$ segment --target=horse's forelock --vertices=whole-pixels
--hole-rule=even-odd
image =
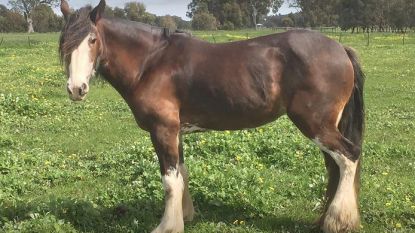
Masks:
[[[78,10],[72,14],[70,16],[63,27],[59,41],[59,51],[60,59],[63,64],[68,65],[69,58],[72,53],[81,43],[90,32],[92,28],[92,24],[89,18],[89,15],[92,9],[92,6],[87,6]]]

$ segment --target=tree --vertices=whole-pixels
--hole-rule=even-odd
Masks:
[[[32,14],[33,23],[33,27],[36,32],[42,32],[40,33],[55,31],[59,31],[61,28],[63,22],[62,18],[58,17],[53,11],[51,7],[46,5],[42,4],[33,9]]]
[[[105,16],[112,17],[114,17],[114,9],[111,7],[107,5],[105,8],[105,13],[104,11]]]
[[[130,2],[125,4],[124,10],[126,18],[133,21],[136,21],[152,25],[156,25],[157,17],[156,15],[146,12],[146,8],[144,4],[139,2]]]
[[[294,7],[301,9],[301,13],[304,18],[306,22],[306,26],[310,27],[325,26],[336,26],[338,19],[338,15],[336,10],[338,9],[339,1],[345,1],[350,2],[354,0],[290,0],[289,2],[293,8]]]
[[[116,6],[113,10],[114,17],[120,18],[122,19],[126,19],[127,17],[124,9],[117,7]]]
[[[196,15],[200,15],[203,13],[208,13],[214,16],[219,24],[224,26],[226,22],[226,27],[247,27],[252,26],[256,27],[257,23],[258,22],[266,17],[271,10],[277,12],[281,6],[284,0],[193,0],[188,6],[187,16],[192,18]]]
[[[410,20],[413,16],[411,18],[410,12],[408,8],[409,5],[405,4],[407,0],[397,0],[393,1],[392,6],[390,13],[390,21],[391,25],[396,32],[406,32],[406,28],[410,26],[409,25]]]
[[[283,0],[249,0],[250,11],[252,16],[254,26],[257,31],[257,26],[258,16],[261,15],[266,16],[269,12],[271,8],[274,13],[276,13],[283,3]]]
[[[354,32],[356,27],[359,27],[364,25],[364,19],[363,21],[364,15],[365,3],[361,0],[343,0],[340,2],[339,9],[339,23],[340,27],[344,30],[352,29],[352,32]]]
[[[22,15],[17,12],[16,11],[7,9],[5,6],[0,4],[0,32],[4,33],[7,32],[24,32],[26,27],[26,23],[25,20]]]
[[[16,10],[22,13],[25,17],[27,24],[27,29],[28,33],[30,33],[34,32],[32,15],[32,11],[37,7],[43,4],[51,6],[54,6],[58,4],[58,0],[9,0],[9,4]]]
[[[9,11],[6,6],[5,6],[1,4],[0,5],[0,16],[2,16],[7,15],[5,14]]]
[[[143,3],[135,2],[129,2],[127,3],[126,3],[124,8],[126,15],[126,16],[129,20],[136,21],[140,21],[140,19],[144,16],[146,12],[146,8],[144,4]]]
[[[292,18],[287,16],[283,18],[282,19],[281,24],[282,22],[283,27],[292,27],[294,26],[294,22]]]
[[[236,27],[237,28],[239,28],[243,26],[243,15],[242,10],[241,10],[239,5],[235,2],[228,2],[230,3],[225,3],[222,8],[223,21],[220,22],[225,26],[227,23],[226,28],[227,26],[228,30],[232,30]]]
[[[217,28],[217,22],[215,17],[211,14],[207,12],[201,12],[194,15],[193,16],[192,24],[192,28],[196,30],[216,30]]]
[[[177,16],[172,16],[172,17],[174,20],[176,24],[178,29],[191,29],[191,25],[192,26],[190,21],[183,20],[181,17]]]
[[[177,28],[176,22],[175,21],[173,17],[169,15],[164,16],[160,17],[159,24],[160,27],[167,28],[171,30],[176,30]]]
[[[140,22],[152,25],[157,25],[157,16],[154,14],[147,12],[145,12],[143,16],[139,19]]]

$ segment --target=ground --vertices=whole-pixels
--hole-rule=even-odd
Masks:
[[[0,232],[148,232],[158,224],[163,212],[163,192],[157,161],[147,133],[138,129],[127,106],[116,92],[106,83],[98,79],[94,79],[88,99],[82,103],[70,103],[65,90],[65,77],[57,55],[58,34],[0,34],[0,100]],[[323,158],[316,146],[302,136],[287,118],[283,117],[274,123],[257,129],[233,132],[214,132],[185,136],[185,155],[190,174],[190,187],[197,211],[195,221],[185,226],[186,232],[313,232],[313,221],[319,216],[326,181]],[[367,76],[365,94],[367,120],[363,156],[362,186],[360,203],[362,216],[361,232],[415,232],[415,67],[412,59],[415,55],[415,35],[407,35],[403,45],[403,35],[371,34],[368,46],[367,35],[331,32],[329,36],[356,49]],[[195,32],[195,36],[214,42],[238,40],[274,32],[267,30],[257,31],[220,32]]]

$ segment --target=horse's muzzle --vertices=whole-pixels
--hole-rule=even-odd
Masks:
[[[67,91],[71,100],[74,101],[82,101],[86,96],[89,91],[89,87],[87,83],[83,83],[80,87],[71,87],[68,83],[67,87]]]

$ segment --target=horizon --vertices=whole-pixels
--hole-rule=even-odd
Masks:
[[[136,2],[142,2],[146,7],[147,12],[157,15],[157,16],[172,15],[178,16],[185,20],[192,20],[186,16],[186,12],[188,11],[187,7],[192,0],[175,0],[171,1],[167,0],[139,0]],[[70,0],[68,1],[72,9],[79,9],[79,8],[89,4],[95,7],[99,2],[99,0]],[[288,2],[284,0],[284,3],[277,13],[277,14],[283,14],[281,15],[297,12],[300,10],[290,7]],[[132,0],[107,0],[107,5],[113,7],[119,7],[123,8],[127,2],[132,2]],[[10,5],[8,4],[9,0],[0,0],[0,4],[4,5],[10,9]],[[53,9],[56,14],[61,15],[59,7],[54,7]]]

